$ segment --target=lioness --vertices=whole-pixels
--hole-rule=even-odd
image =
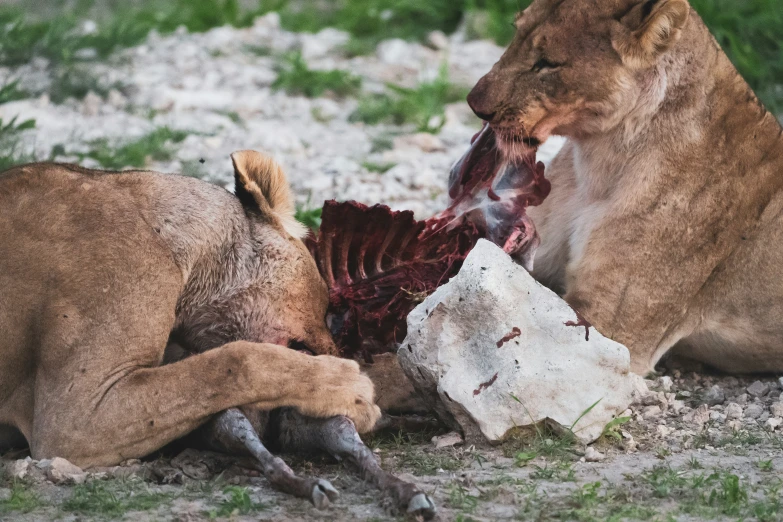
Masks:
[[[218,412],[246,404],[265,411],[288,405],[312,417],[348,416],[362,432],[372,428],[380,416],[370,379],[360,373],[358,363],[327,355],[337,353],[324,319],[328,302],[327,288],[301,239],[304,229],[295,222],[287,181],[277,164],[260,154],[247,151],[233,154],[237,194],[191,178],[139,171],[108,173],[55,164],[31,164],[0,173],[0,425],[12,425],[25,436],[34,458],[61,456],[83,467],[117,464],[125,459],[141,457],[194,430]],[[173,364],[161,365],[170,340],[195,354]],[[327,356],[313,357],[297,351],[306,349]]]
[[[529,209],[542,238],[533,275],[559,293],[601,332],[629,346],[634,372],[647,373],[673,346],[675,351],[730,372],[783,372],[783,144],[783,130],[742,79],[698,15],[685,0],[536,0],[516,19],[517,35],[501,59],[470,93],[469,102],[474,111],[494,128],[504,155],[511,158],[557,134],[570,139],[548,169],[553,191],[541,207]]]

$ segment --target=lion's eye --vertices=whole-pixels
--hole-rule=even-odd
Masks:
[[[540,58],[533,66],[531,70],[537,73],[549,69],[554,69],[560,66],[550,61],[545,58]]]

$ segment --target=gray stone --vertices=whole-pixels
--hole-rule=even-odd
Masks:
[[[749,405],[745,408],[744,415],[745,418],[754,419],[758,419],[761,415],[765,408],[760,404],[754,403]]]
[[[773,403],[770,407],[770,412],[773,416],[774,417],[783,417],[783,402],[778,401],[778,402]]]
[[[747,387],[747,391],[751,396],[756,397],[763,397],[768,393],[770,389],[768,384],[757,380],[749,386]]]
[[[464,441],[463,437],[459,433],[455,432],[450,432],[440,436],[436,436],[432,438],[431,442],[434,444],[436,449],[439,449],[447,447],[452,447],[458,445],[462,445]]]
[[[417,389],[447,423],[463,431],[468,442],[485,438],[491,441],[501,441],[511,429],[548,420],[565,427],[572,427],[576,436],[584,441],[595,440],[602,432],[605,425],[630,404],[637,377],[630,373],[630,356],[626,348],[591,329],[588,342],[584,328],[565,325],[576,320],[576,313],[558,296],[538,283],[497,246],[482,239],[467,258],[459,274],[420,304],[408,317],[408,336],[398,352],[400,364]]]
[[[705,403],[711,406],[722,404],[725,402],[725,395],[723,390],[720,386],[716,384],[709,389],[703,398]]]

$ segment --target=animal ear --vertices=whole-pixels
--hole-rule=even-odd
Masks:
[[[246,208],[255,209],[265,216],[276,219],[285,231],[292,236],[301,239],[307,234],[307,228],[295,219],[295,208],[286,177],[284,172],[278,163],[270,157],[255,151],[246,150],[236,152],[231,155],[235,174],[235,194]]]
[[[680,39],[683,28],[688,20],[690,12],[690,7],[687,0],[645,0],[638,8],[631,11],[622,21],[613,28],[612,40],[614,48],[620,55],[625,64],[634,67],[647,67],[655,63],[659,57],[667,51]]]

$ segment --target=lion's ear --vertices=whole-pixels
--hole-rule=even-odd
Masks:
[[[231,155],[235,174],[235,194],[245,207],[257,210],[263,215],[277,220],[285,231],[296,238],[303,238],[307,233],[306,227],[295,219],[295,208],[285,174],[279,164],[270,157],[255,151],[246,150],[236,152]]]
[[[652,65],[680,39],[683,28],[689,19],[690,7],[686,0],[645,0],[638,8],[631,11],[622,21],[613,28],[613,46],[622,58],[624,63],[632,67],[647,67]]]

